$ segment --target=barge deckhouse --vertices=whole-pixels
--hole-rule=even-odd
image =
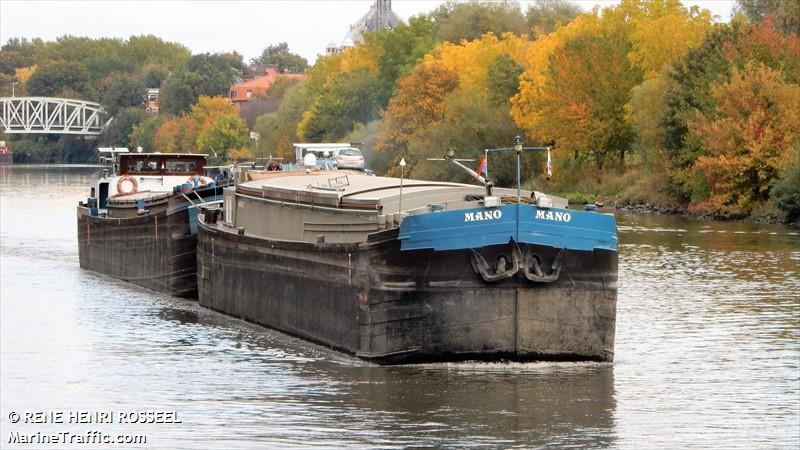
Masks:
[[[464,184],[338,174],[324,171],[313,173],[283,172],[225,189],[223,208],[201,208],[198,241],[198,285],[200,305],[380,363],[398,363],[474,359],[613,361],[617,289],[617,239],[614,215],[568,209],[566,200],[536,192],[475,186]]]
[[[197,297],[196,278],[197,215],[199,206],[221,201],[223,186],[228,182],[227,178],[204,176],[206,154],[118,153],[107,150],[113,154],[114,171],[104,170],[94,175],[87,200],[80,202],[77,208],[79,255],[80,267],[134,283],[158,291],[182,297]]]

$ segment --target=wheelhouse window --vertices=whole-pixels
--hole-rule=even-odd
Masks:
[[[166,172],[170,173],[189,174],[194,174],[198,172],[198,166],[196,161],[190,160],[166,160]]]
[[[144,157],[142,158],[130,158],[127,162],[127,173],[144,174],[159,174],[161,167],[157,158],[148,158]]]
[[[120,169],[122,173],[141,175],[202,175],[205,164],[205,158],[201,156],[188,155],[184,156],[156,155],[157,156],[150,155],[146,156],[132,156],[122,160]]]

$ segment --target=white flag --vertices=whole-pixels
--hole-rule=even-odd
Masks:
[[[547,177],[549,180],[552,176],[552,166],[551,151],[549,147],[548,146],[547,157],[547,168],[546,166],[547,173]]]

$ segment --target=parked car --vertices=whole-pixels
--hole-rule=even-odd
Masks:
[[[357,169],[361,170],[365,169],[365,158],[359,149],[355,148],[348,148],[337,151],[335,158],[338,168],[343,169]]]

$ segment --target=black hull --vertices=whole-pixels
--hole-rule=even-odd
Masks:
[[[198,242],[198,288],[200,305],[294,335],[376,362],[386,364],[476,359],[613,361],[616,308],[617,255],[616,251],[568,252],[562,258],[561,277],[550,283],[531,282],[521,275],[489,283],[473,270],[471,250],[439,252],[423,250],[402,252],[394,230],[381,233],[371,243],[356,245],[302,243],[266,240],[236,233],[218,224],[201,224]],[[552,261],[556,252],[548,247],[527,246],[525,250],[538,252],[544,261]],[[508,245],[480,249],[489,260],[509,250]]]
[[[78,207],[78,235],[80,267],[133,283],[146,288],[180,297],[197,297],[196,268],[196,254],[197,236],[191,233],[187,209],[167,216],[166,212],[138,217],[118,219],[89,216],[87,208]]]
[[[92,216],[88,207],[77,206],[79,255],[80,267],[89,270],[130,282],[149,289],[175,296],[189,298],[197,298],[197,235],[190,222],[190,213],[195,214],[196,209],[188,209],[189,203],[184,197],[175,196],[157,212],[140,216],[120,218]],[[205,201],[220,197],[225,186],[197,190],[195,194]]]

